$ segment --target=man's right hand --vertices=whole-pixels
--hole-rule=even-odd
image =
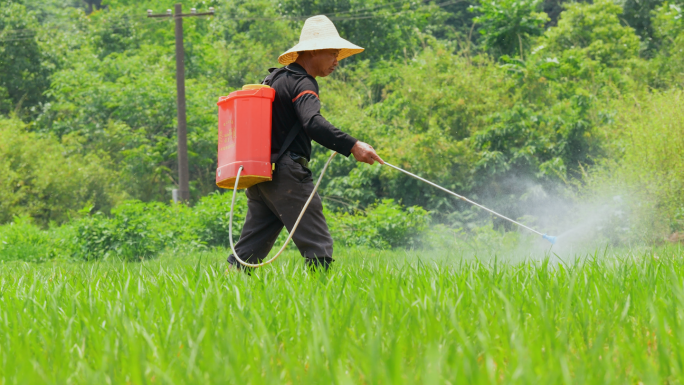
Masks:
[[[371,145],[361,141],[357,141],[353,147],[352,146],[351,152],[354,156],[356,160],[362,162],[367,163],[371,165],[376,161],[384,165],[384,161],[378,156],[376,152]]]

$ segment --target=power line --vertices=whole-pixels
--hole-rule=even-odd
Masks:
[[[414,11],[410,9],[396,12],[390,14],[368,13],[366,12],[389,8],[397,4],[402,4],[406,1],[395,1],[395,2],[352,10],[333,12],[324,15],[335,21],[348,21],[366,19],[381,17],[392,16]],[[245,17],[223,18],[224,20],[247,21],[300,21],[316,15],[310,15],[308,16],[291,16],[269,17]],[[11,30],[4,30],[0,31],[0,36],[6,34],[14,32],[29,31],[29,32],[50,30],[62,28],[62,26],[57,25],[53,26],[40,28],[30,28]],[[143,19],[148,17],[142,15],[121,15],[119,19]],[[437,4],[434,6],[442,7],[462,2],[466,0],[455,0]],[[133,25],[146,24],[148,22],[140,21]],[[428,0],[421,0],[422,5],[427,5]],[[119,28],[112,28],[115,30],[122,28],[131,28],[128,26],[123,26]]]
[[[402,1],[397,1],[392,3],[359,9],[352,11],[345,11],[330,13],[326,15],[332,20],[337,21],[348,21],[370,19],[372,18],[396,16],[415,11],[415,9],[409,9],[387,14],[372,13],[370,14],[351,14],[387,8],[398,3],[405,3]],[[30,29],[6,30],[0,31],[0,43],[7,42],[20,41],[33,39],[37,34],[38,31],[45,31],[63,28],[59,26]],[[245,21],[299,21],[307,19],[312,16],[298,16],[292,17],[285,16],[281,17],[274,17],[266,18],[252,17],[224,18],[224,20]],[[171,20],[162,18],[158,20],[138,21],[133,26],[121,25],[120,27],[108,28],[111,31],[127,30],[137,26],[145,26],[151,24],[170,21]],[[19,34],[19,36],[8,36],[10,39],[2,39],[3,35],[9,32],[15,31],[23,31],[32,32],[34,35],[29,35]],[[443,7],[459,3],[466,0],[453,0],[437,4],[434,6]],[[123,15],[127,18],[138,18],[141,16],[129,15]],[[340,14],[348,13],[350,16],[333,16]],[[423,4],[429,0],[423,0]],[[142,16],[144,19],[148,16]]]
[[[371,14],[365,14],[349,16],[333,16],[337,13],[326,14],[324,15],[335,21],[347,21],[373,18],[380,17],[394,16],[397,15],[415,11],[415,9],[409,9],[387,14],[381,14],[377,13]],[[280,17],[246,17],[224,18],[224,20],[245,21],[299,21],[307,19],[316,15],[311,15],[307,16],[294,16],[290,17],[286,16]],[[437,4],[434,6],[441,7],[451,5],[465,1],[466,0],[455,0]],[[395,2],[390,4],[396,4]]]
[[[73,26],[73,23],[68,23],[64,23],[45,27],[33,28],[28,28],[9,30],[8,29],[0,30],[0,36],[7,34],[11,34],[17,32],[21,32],[20,35],[23,33],[34,33],[34,34],[38,31],[46,31],[65,28],[63,26]],[[151,20],[141,21],[148,18],[145,16],[130,16],[130,19],[134,17],[141,20],[137,22],[133,26],[153,23],[165,21],[169,20]],[[122,27],[115,27],[114,29],[119,29],[123,27],[130,28],[130,26],[121,23],[112,24],[122,26]],[[124,15],[124,19],[129,18],[129,15]]]
[[[7,36],[10,38],[6,39],[1,35],[6,31],[0,31],[0,43],[5,42],[17,41],[28,40],[35,38],[38,34],[37,32],[43,32],[58,29],[61,27],[56,26],[53,27],[41,28],[37,28],[31,31],[34,34],[30,35],[11,36]],[[151,20],[139,22],[136,26],[142,26],[150,24],[160,23],[165,22],[169,22],[172,20],[163,19],[159,20]],[[130,26],[121,26],[107,29],[110,31],[114,31],[127,30],[131,29]]]
[[[376,14],[367,14],[363,15],[355,15],[345,19],[350,20],[364,18],[369,18],[379,16],[381,17],[386,15]],[[446,2],[442,3],[436,4],[434,6],[441,7],[458,3],[465,1],[466,0],[454,0]],[[393,13],[395,15],[413,11],[415,10],[408,9]],[[389,5],[385,6],[378,6],[369,8],[369,10],[373,10],[378,8],[382,8],[389,7]],[[389,3],[391,4],[404,3],[400,1],[393,3]],[[423,0],[422,3],[426,3],[430,0]],[[329,17],[333,20],[335,20],[336,16]],[[420,4],[424,6],[428,6],[431,4]]]
[[[352,14],[357,13],[363,12],[370,11],[382,8],[388,8],[394,5],[399,4],[403,4],[407,2],[404,0],[400,0],[391,3],[376,5],[376,6],[357,9],[353,10],[349,9],[345,11],[340,11],[329,13],[323,15],[330,17],[336,15]],[[309,16],[295,16],[295,18],[300,18],[305,19],[316,15],[311,15]],[[430,0],[422,0],[422,2],[426,2]]]

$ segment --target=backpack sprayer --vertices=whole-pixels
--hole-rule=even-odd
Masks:
[[[271,181],[275,163],[271,164],[271,131],[272,103],[275,97],[275,90],[265,85],[247,85],[240,90],[219,98],[218,157],[218,167],[216,171],[216,183],[219,188],[233,189],[229,223],[229,240],[232,252],[237,261],[245,266],[254,268],[264,266],[271,263],[280,256],[291,240],[305,212],[314,196],[329,165],[337,153],[333,152],[326,162],[311,194],[305,204],[281,249],[270,259],[261,263],[253,264],[243,261],[235,251],[232,234],[232,226],[237,189],[244,189],[261,182]],[[396,166],[385,162],[384,165],[406,174],[514,224],[530,231],[555,245],[557,237],[544,234],[498,213],[432,182]]]

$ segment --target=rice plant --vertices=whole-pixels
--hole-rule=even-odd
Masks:
[[[243,384],[306,383],[426,384],[445,383],[680,383],[684,377],[684,264],[680,247],[647,252],[609,251],[561,259],[551,254],[542,259],[507,262],[497,258],[467,258],[452,251],[435,252],[340,250],[334,267],[328,272],[307,272],[300,258],[291,253],[272,265],[248,275],[226,271],[223,252],[167,256],[139,263],[99,262],[0,263],[0,384],[51,383],[91,384],[95,383],[166,384],[191,383]]]

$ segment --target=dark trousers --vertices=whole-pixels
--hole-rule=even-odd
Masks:
[[[314,187],[311,171],[293,160],[286,154],[279,160],[273,173],[272,181],[260,183],[248,188],[246,192],[248,199],[248,210],[240,238],[235,246],[235,250],[243,261],[250,263],[258,263],[267,257],[284,225],[290,232]],[[320,196],[316,194],[309,205],[293,236],[294,242],[310,267],[322,266],[327,268],[332,261],[333,242],[323,214]],[[244,268],[231,253],[227,262],[238,268]]]

